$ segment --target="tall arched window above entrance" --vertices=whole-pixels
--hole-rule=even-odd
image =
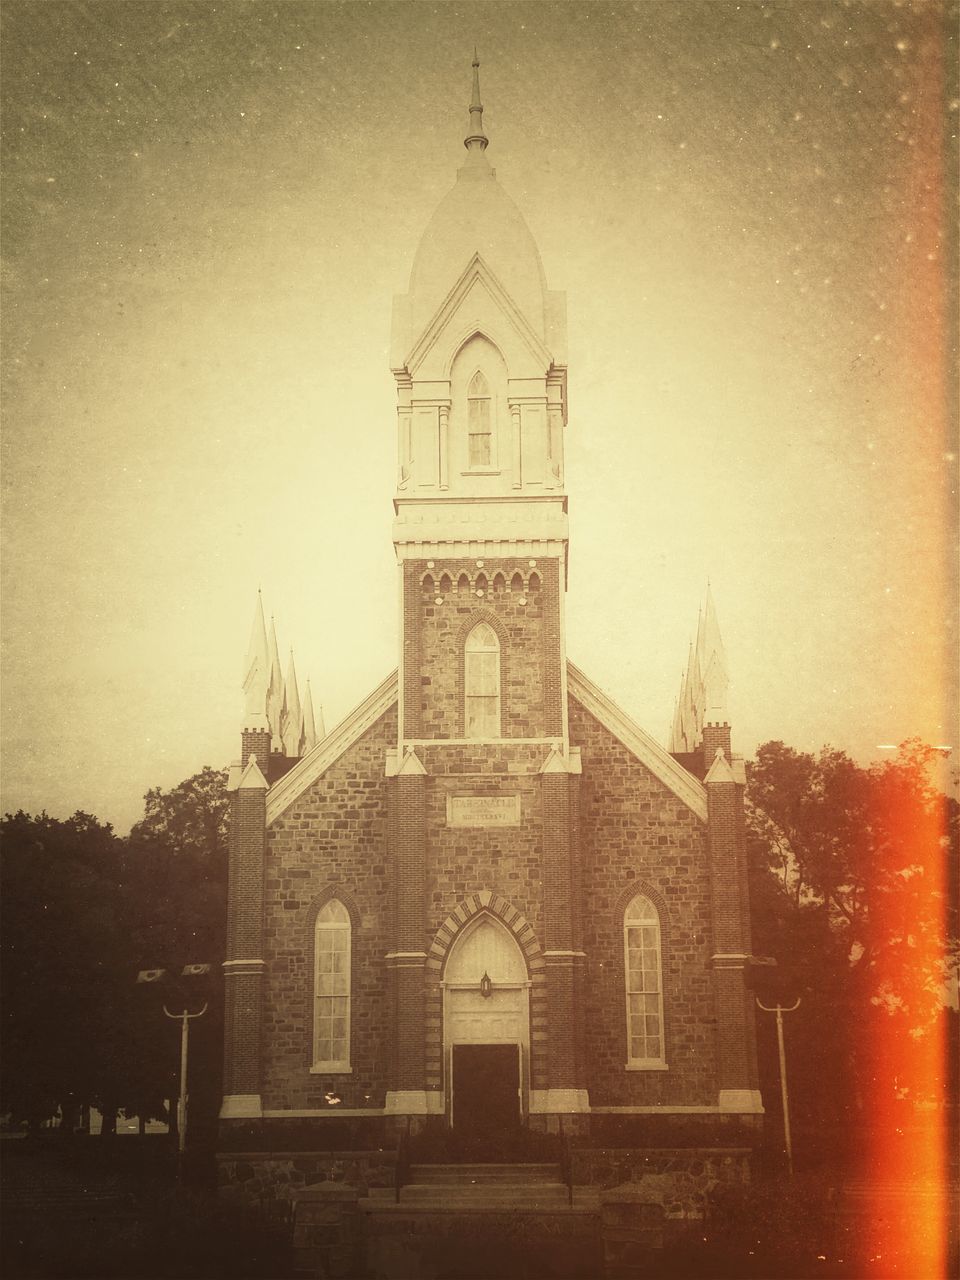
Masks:
[[[500,647],[496,633],[489,624],[480,622],[470,631],[466,639],[464,658],[464,737],[472,739],[488,739],[501,737],[500,710]]]
[[[336,899],[331,899],[318,912],[315,928],[315,967],[313,1069],[317,1071],[349,1071],[350,1064],[351,921],[346,907]]]
[[[628,905],[624,914],[624,963],[626,995],[627,1053],[627,1068],[661,1067],[665,1060],[662,982],[661,932],[659,915],[653,902],[639,893]]]
[[[468,467],[473,468],[487,468],[492,466],[492,400],[488,382],[483,373],[479,370],[473,375],[468,388]]]

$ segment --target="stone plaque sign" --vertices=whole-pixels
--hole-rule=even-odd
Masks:
[[[483,827],[516,826],[520,824],[520,795],[499,795],[495,796],[447,796],[447,825],[451,827]]]

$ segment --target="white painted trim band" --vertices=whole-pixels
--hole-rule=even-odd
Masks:
[[[410,1090],[406,1091],[387,1091],[383,1115],[407,1115],[443,1114],[444,1108],[443,1094],[437,1091]]]
[[[584,1089],[531,1089],[529,1096],[529,1114],[586,1114],[591,1111],[588,1090]]]
[[[257,1094],[247,1094],[243,1095],[224,1095],[219,1115],[219,1119],[258,1119],[262,1117],[261,1095]]]

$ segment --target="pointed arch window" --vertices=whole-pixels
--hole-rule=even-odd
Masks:
[[[627,1049],[627,1068],[660,1068],[665,1064],[662,982],[661,928],[659,915],[653,902],[640,893],[628,904],[624,915],[624,941]]]
[[[472,629],[466,638],[464,660],[464,688],[465,696],[464,733],[466,738],[475,739],[500,738],[500,646],[496,633],[489,624],[480,622]]]
[[[315,964],[313,1071],[348,1071],[350,1067],[351,939],[351,921],[346,907],[338,899],[331,899],[318,912],[315,928]]]
[[[492,401],[488,381],[479,369],[473,376],[468,386],[468,467],[473,468],[492,467]]]

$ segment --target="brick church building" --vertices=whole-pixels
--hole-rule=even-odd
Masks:
[[[406,294],[395,298],[391,367],[396,381],[398,473],[393,531],[401,609],[398,667],[337,728],[317,736],[289,678],[284,689],[258,607],[248,660],[241,760],[230,771],[231,829],[222,1143],[267,1152],[285,1149],[294,1130],[318,1152],[348,1120],[353,1146],[388,1147],[400,1128],[508,1148],[524,1132],[575,1134],[578,1144],[638,1148],[722,1147],[756,1132],[762,1110],[757,1080],[742,814],[743,766],[731,752],[722,646],[709,594],[681,693],[669,751],[657,743],[567,659],[565,630],[568,530],[563,458],[567,408],[565,296],[549,288],[532,234],[488,162],[476,65],[465,161],[421,238]]]

